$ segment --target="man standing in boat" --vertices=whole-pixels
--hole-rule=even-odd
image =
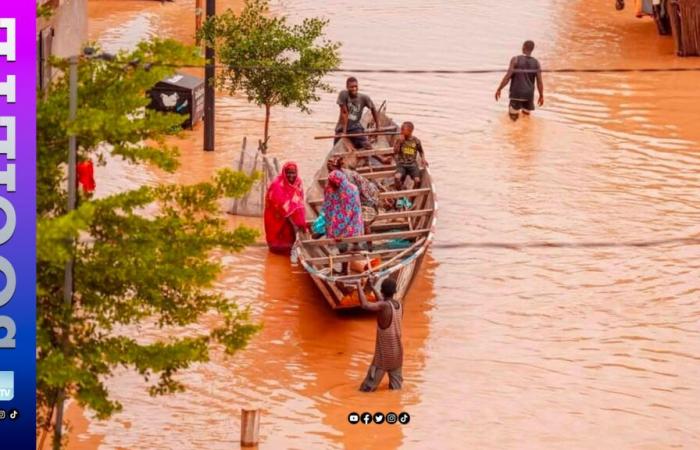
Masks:
[[[397,287],[396,281],[387,277],[381,284],[381,294],[375,290],[375,279],[370,276],[370,283],[376,299],[377,303],[369,303],[365,295],[361,282],[357,282],[358,295],[363,309],[377,313],[377,326],[375,352],[373,360],[370,366],[366,377],[360,387],[360,391],[367,392],[374,392],[387,372],[389,379],[389,390],[401,389],[403,380],[402,375],[403,352],[402,339],[402,321],[403,309],[401,303],[394,297]]]
[[[544,101],[543,89],[544,90],[540,63],[531,55],[535,47],[534,41],[529,40],[524,42],[522,49],[523,54],[512,58],[507,72],[497,90],[495,94],[496,102],[500,99],[502,89],[510,82],[510,92],[509,115],[513,121],[518,120],[521,109],[524,115],[529,115],[535,108],[534,98],[535,82],[539,94],[538,105],[543,107]]]
[[[338,96],[337,103],[340,110],[340,115],[338,123],[335,130],[336,134],[341,134],[364,133],[365,129],[361,124],[362,115],[365,108],[369,108],[373,116],[375,127],[379,127],[379,114],[374,104],[368,95],[359,93],[359,87],[358,80],[354,77],[349,77],[346,82],[346,90],[341,91]],[[371,149],[371,145],[367,136],[359,136],[350,138],[355,148],[362,149]],[[338,142],[340,138],[335,138],[334,144]]]

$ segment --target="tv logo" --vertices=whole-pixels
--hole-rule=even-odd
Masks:
[[[13,400],[14,396],[14,372],[10,371],[0,371],[0,401],[9,401]]]

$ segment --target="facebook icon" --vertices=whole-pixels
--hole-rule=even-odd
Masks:
[[[9,401],[13,400],[14,396],[14,372],[10,371],[0,371],[0,401]]]

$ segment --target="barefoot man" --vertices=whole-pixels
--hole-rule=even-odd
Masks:
[[[370,311],[377,312],[377,326],[375,350],[374,358],[369,368],[367,375],[359,389],[364,392],[374,392],[386,373],[388,373],[390,390],[400,389],[403,381],[401,370],[403,361],[402,330],[402,321],[403,309],[399,301],[394,298],[397,287],[396,283],[393,279],[387,278],[381,284],[381,294],[374,289],[375,280],[370,277],[370,283],[377,299],[377,303],[369,303],[365,295],[361,282],[357,282],[358,295],[363,309]]]
[[[539,94],[538,104],[540,107],[544,105],[543,84],[540,65],[537,59],[531,56],[535,46],[533,41],[529,40],[524,42],[522,49],[523,54],[512,58],[507,72],[497,90],[495,94],[496,102],[500,99],[502,89],[510,82],[510,92],[509,115],[513,121],[518,120],[520,111],[527,115],[535,109],[534,98],[535,81]]]

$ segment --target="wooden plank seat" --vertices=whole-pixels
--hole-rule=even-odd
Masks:
[[[380,258],[394,255],[401,252],[404,249],[391,249],[389,250],[382,250],[370,252],[339,254],[332,257],[314,257],[305,259],[306,262],[317,265],[325,265],[330,264],[331,260],[335,263],[339,263],[355,261],[365,261],[368,259]]]
[[[367,172],[362,174],[363,177],[367,179],[373,179],[390,178],[394,176],[395,170],[385,170],[387,171]],[[329,179],[326,177],[321,177],[316,180],[320,183],[324,184]]]
[[[364,166],[358,167],[354,170],[363,175],[370,173],[384,171],[390,171],[395,174],[397,165],[395,164],[381,164],[383,165],[369,166]]]
[[[359,157],[364,157],[386,155],[393,155],[394,151],[393,147],[386,147],[384,148],[380,148],[368,150],[359,150],[344,152],[331,153],[330,157],[336,157],[341,156],[346,157],[350,156]]]
[[[410,210],[402,211],[391,211],[385,212],[378,214],[374,222],[395,220],[404,218],[426,216],[431,214],[435,211],[431,207],[431,209]],[[306,222],[311,225],[316,219],[311,219]]]
[[[410,229],[410,225],[407,220],[404,222],[386,222],[372,223],[370,227],[372,233],[384,233],[390,231]]]
[[[434,209],[430,208],[430,209],[411,210],[401,211],[393,211],[381,213],[377,215],[375,222],[380,221],[395,220],[404,218],[425,216],[433,214]]]
[[[407,257],[411,254],[418,250],[425,241],[426,237],[424,237],[417,240],[410,246],[401,250],[387,261],[383,261],[380,265],[371,269],[371,271],[380,271],[393,264],[398,260]],[[352,274],[336,276],[333,278],[338,281],[351,280],[356,280],[361,278],[362,274]]]
[[[393,191],[381,192],[379,195],[380,199],[393,198],[409,197],[409,198],[427,195],[431,193],[431,188],[418,188],[420,189],[414,189],[397,191]],[[311,205],[320,205],[323,203],[323,199],[313,199],[306,202]]]
[[[382,233],[376,233],[347,238],[343,238],[338,241],[334,239],[323,238],[319,239],[310,239],[304,240],[300,243],[305,246],[323,246],[336,245],[340,243],[351,243],[374,242],[397,239],[408,239],[418,237],[429,233],[431,229],[420,229],[418,230],[402,231]]]

